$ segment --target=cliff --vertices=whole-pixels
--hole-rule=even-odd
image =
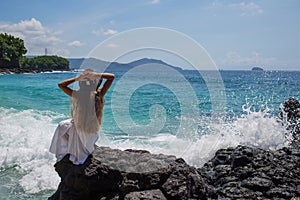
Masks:
[[[75,166],[71,164],[67,157],[55,165],[55,167],[61,178],[61,182],[55,194],[49,200],[64,199],[92,199],[99,200],[112,199],[116,200],[123,199],[213,199],[221,198],[240,199],[290,199],[294,197],[300,197],[300,156],[299,139],[300,133],[299,129],[300,125],[300,105],[297,100],[290,98],[284,103],[282,111],[279,116],[279,118],[288,122],[288,129],[294,137],[290,146],[275,151],[239,146],[235,148],[220,149],[216,152],[214,157],[202,167],[197,169],[187,164],[183,159],[161,154],[152,154],[143,150],[127,150],[123,151],[106,147],[97,147],[94,153],[83,165]]]

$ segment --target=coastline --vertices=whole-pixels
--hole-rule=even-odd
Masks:
[[[0,68],[0,75],[9,74],[18,74],[31,73],[35,74],[36,73],[51,72],[56,71],[71,71],[74,69],[60,69],[62,70],[45,69],[29,68]]]

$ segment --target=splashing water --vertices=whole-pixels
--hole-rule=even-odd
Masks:
[[[0,115],[1,125],[0,134],[0,164],[2,171],[13,168],[17,170],[19,174],[17,177],[19,184],[26,192],[35,193],[47,189],[56,187],[58,183],[59,179],[53,168],[55,161],[54,157],[47,151],[50,144],[49,138],[51,138],[56,125],[51,122],[63,116],[55,114],[48,111],[41,111],[29,110],[19,111],[12,109],[8,109],[0,108]],[[0,190],[10,187],[10,182],[2,182],[1,185]]]
[[[278,119],[270,114],[270,109],[266,106],[264,110],[255,111],[251,111],[251,106],[247,107],[243,105],[243,111],[247,113],[229,120],[220,118],[216,119],[212,119],[211,117],[200,117],[197,119],[186,119],[184,120],[197,121],[203,130],[198,130],[201,134],[196,138],[179,138],[171,134],[163,133],[157,135],[150,138],[143,138],[133,137],[120,140],[111,141],[105,140],[99,140],[99,145],[106,145],[115,148],[125,149],[132,148],[145,149],[153,153],[162,153],[184,158],[188,164],[198,167],[200,167],[211,158],[217,150],[221,148],[234,147],[238,145],[244,145],[252,147],[256,147],[273,150],[281,148],[288,145],[288,139],[285,137],[286,133],[286,129],[281,124]]]
[[[202,116],[197,119],[183,119],[198,121],[201,128],[205,127],[205,131],[201,131],[199,137],[190,139],[179,138],[171,134],[165,133],[161,133],[155,136],[147,137],[133,137],[115,136],[113,140],[109,139],[109,134],[102,134],[97,144],[114,148],[127,149],[127,148],[140,149],[146,149],[153,153],[161,153],[184,158],[188,164],[198,167],[200,167],[211,158],[218,149],[222,148],[238,146],[239,144],[267,149],[277,149],[287,145],[287,140],[285,137],[285,128],[278,122],[277,118],[269,114],[269,110],[257,111],[253,111],[249,108],[244,108],[245,114],[230,120],[214,120],[209,117]],[[59,182],[59,178],[53,167],[55,160],[54,156],[48,152],[50,141],[56,126],[56,121],[64,116],[46,111],[39,111],[31,110],[17,111],[13,109],[5,109],[1,108],[0,117],[1,121],[0,152],[1,171],[13,168],[17,170],[19,174],[17,178],[20,187],[27,193],[36,193],[43,190],[56,188]],[[1,190],[11,186],[9,182],[2,183]]]

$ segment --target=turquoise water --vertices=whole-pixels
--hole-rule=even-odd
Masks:
[[[280,104],[287,98],[292,96],[300,99],[300,72],[269,71],[263,72],[241,71],[220,71],[221,79],[216,78],[216,72],[183,71],[179,76],[165,72],[146,72],[134,73],[127,76],[125,72],[117,72],[113,86],[106,95],[106,103],[104,113],[104,119],[98,144],[122,149],[131,148],[143,148],[155,153],[172,154],[183,158],[190,164],[198,167],[208,160],[218,148],[243,144],[265,148],[279,148],[286,145],[285,130],[277,120]],[[51,194],[57,186],[59,179],[53,168],[55,161],[54,156],[48,152],[52,136],[58,122],[69,117],[70,109],[70,99],[56,86],[59,81],[78,75],[78,72],[58,72],[54,73],[0,75],[0,187],[1,199],[44,199]]]

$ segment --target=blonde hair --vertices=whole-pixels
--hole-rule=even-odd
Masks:
[[[90,90],[79,89],[78,91],[74,91],[72,95],[72,110],[71,114],[77,131],[88,134],[93,133],[97,133],[101,127],[102,121],[104,102],[104,98],[102,94],[98,92],[99,93],[96,92],[97,88],[93,88]]]

